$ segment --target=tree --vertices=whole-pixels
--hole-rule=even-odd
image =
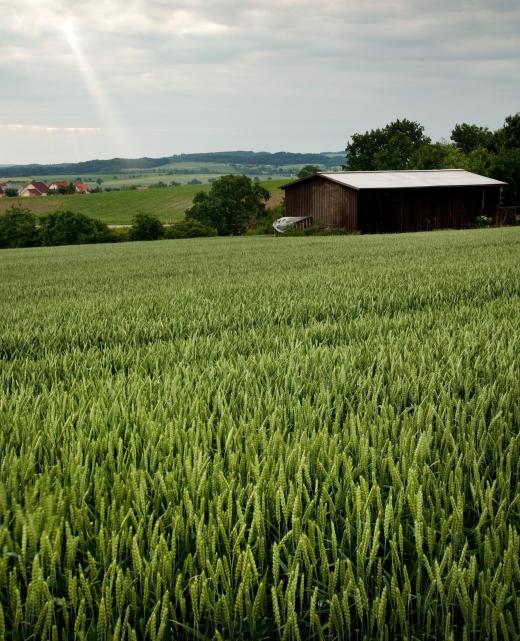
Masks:
[[[99,178],[96,180],[96,184],[100,187],[103,183],[104,182],[103,179]]]
[[[252,181],[249,177],[242,175],[227,175],[220,178],[213,183],[209,192],[199,192],[195,195],[192,206],[186,213],[186,219],[196,220],[203,224],[216,229],[219,235],[239,235],[245,232],[248,227],[255,225],[266,216],[265,202],[269,199],[270,193],[259,184]]]
[[[305,178],[314,175],[320,171],[319,167],[315,165],[305,165],[297,174],[298,178]]]
[[[467,153],[464,159],[463,168],[471,172],[489,177],[493,176],[495,168],[496,155],[483,147],[478,147]]]
[[[75,213],[70,211],[64,211],[51,214],[41,219],[40,235],[42,244],[51,246],[56,245],[70,245],[92,243],[106,242],[110,240],[110,232],[106,224],[98,220],[79,213]]]
[[[466,123],[456,124],[451,133],[451,139],[458,150],[465,154],[467,154],[478,148],[483,148],[487,150],[493,150],[495,145],[495,136],[488,128]]]
[[[419,123],[405,119],[393,121],[381,129],[375,129],[361,134],[357,133],[352,135],[351,139],[346,149],[346,168],[352,170],[408,169],[413,166],[414,157],[422,145],[430,143],[430,138],[424,135],[424,127]]]
[[[503,203],[507,205],[520,205],[520,148],[501,151],[494,159],[493,178],[507,182],[509,186],[503,190]]]
[[[511,150],[520,148],[520,112],[506,117],[503,127],[496,132],[499,148],[502,150]]]
[[[58,193],[61,195],[67,195],[74,194],[75,192],[75,188],[73,184],[74,183],[70,183],[66,186],[59,186],[58,189]]]
[[[154,216],[143,212],[139,212],[132,218],[132,225],[129,231],[129,236],[130,240],[158,240],[164,236],[164,227],[160,220]]]
[[[453,145],[441,142],[421,145],[414,155],[413,162],[413,168],[423,170],[449,168],[463,168],[465,159],[464,155]]]
[[[38,244],[38,233],[35,216],[29,209],[18,206],[13,206],[0,216],[0,248],[32,247]]]

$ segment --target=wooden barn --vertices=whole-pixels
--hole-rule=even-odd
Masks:
[[[505,183],[459,169],[440,170],[370,171],[350,171],[331,173],[319,173],[285,185],[286,221],[290,218],[299,219],[298,225],[315,224],[340,228],[353,232],[368,233],[419,231],[446,228],[462,228],[470,226],[478,216],[485,215],[498,222],[501,189]]]

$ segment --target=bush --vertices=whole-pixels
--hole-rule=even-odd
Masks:
[[[110,232],[106,224],[98,220],[85,215],[69,211],[52,213],[41,219],[40,235],[42,244],[50,246],[59,245],[69,245],[93,243],[108,242],[111,240]]]
[[[165,229],[165,237],[172,239],[180,239],[200,237],[209,237],[217,235],[217,230],[214,228],[194,220],[183,220],[185,221],[178,222]]]
[[[129,239],[134,241],[137,240],[156,240],[162,238],[164,235],[164,229],[160,220],[152,215],[141,212],[135,215],[132,220],[132,225],[129,231]]]
[[[275,220],[285,216],[285,200],[282,200],[282,202],[274,208],[265,210],[265,218],[258,223],[247,230],[246,235],[257,235],[270,234],[274,233],[273,224]]]
[[[0,216],[0,248],[32,247],[38,244],[39,237],[34,214],[28,209],[18,206],[13,206]]]
[[[475,225],[478,227],[489,227],[493,224],[493,219],[490,217],[483,215],[479,215],[475,220]]]
[[[127,242],[130,240],[129,235],[129,227],[116,227],[110,229],[110,242]]]

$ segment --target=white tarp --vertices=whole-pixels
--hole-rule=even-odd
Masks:
[[[300,222],[308,219],[310,217],[283,217],[278,219],[273,222],[273,227],[277,233],[283,233],[296,225]]]

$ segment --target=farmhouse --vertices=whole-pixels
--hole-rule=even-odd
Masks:
[[[331,173],[321,173],[284,185],[286,209],[286,217],[297,219],[296,224],[300,225],[317,224],[365,233],[419,231],[444,228],[463,228],[472,224],[479,215],[489,216],[498,224],[501,188],[507,184],[460,169],[440,170],[370,171],[350,171]]]
[[[49,188],[49,191],[56,192],[58,192],[60,188],[65,189],[69,187],[71,183],[70,181],[55,181],[50,184],[48,188]]]
[[[49,195],[49,190],[46,184],[38,181],[34,181],[20,189],[19,194],[22,197],[45,196]]]
[[[76,193],[82,194],[86,194],[90,193],[88,184],[80,181],[76,181],[75,183],[74,181],[74,188]]]

